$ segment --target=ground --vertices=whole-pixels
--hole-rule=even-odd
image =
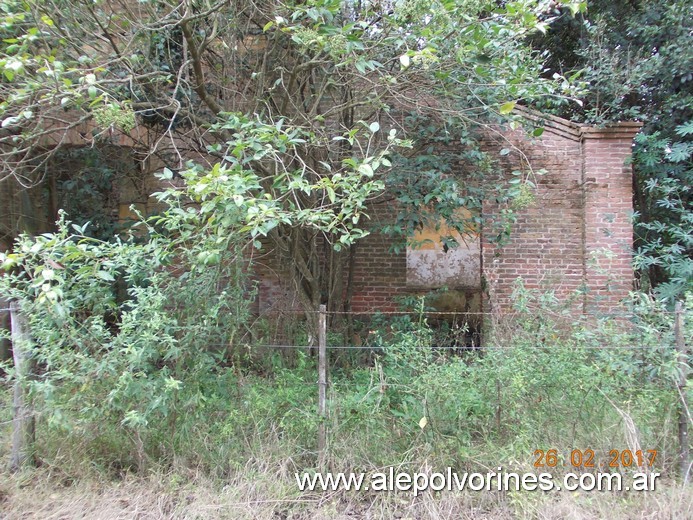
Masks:
[[[416,498],[407,494],[301,493],[292,488],[292,481],[271,468],[253,467],[247,473],[224,481],[212,481],[191,471],[188,475],[152,472],[147,476],[125,476],[117,481],[95,477],[75,480],[67,475],[44,468],[16,475],[0,473],[0,517],[4,520],[37,519],[48,520],[89,519],[97,520],[138,519],[227,519],[231,520],[258,519],[276,520],[435,519],[513,520],[517,519],[632,520],[684,519],[693,517],[693,486],[683,488],[664,482],[657,491],[646,493],[559,493],[548,495],[540,492],[507,494],[489,492],[425,494]]]

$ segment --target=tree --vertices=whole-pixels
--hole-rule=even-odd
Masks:
[[[121,133],[134,137],[149,159],[156,156],[170,178],[182,170],[201,213],[219,224],[218,232],[248,233],[255,242],[264,236],[283,257],[304,309],[314,312],[325,299],[332,308],[341,305],[340,282],[345,250],[368,232],[365,216],[387,184],[401,204],[404,236],[430,218],[445,217],[455,229],[465,228],[453,209],[479,201],[480,192],[467,180],[489,162],[475,147],[473,128],[502,121],[519,102],[530,103],[542,97],[574,93],[568,82],[541,79],[542,59],[525,44],[528,34],[547,31],[556,2],[471,0],[341,1],[336,0],[256,1],[61,1],[7,1],[3,3],[2,115],[4,134],[0,139],[1,177],[11,176],[29,186],[43,181],[43,169],[60,147],[61,137],[89,123],[91,131],[81,136],[86,144],[118,140]],[[467,161],[468,178],[439,161],[429,164],[430,182],[418,182],[417,162],[433,156],[432,144],[461,139],[464,149],[448,159]],[[559,1],[574,14],[585,8],[583,2]],[[203,164],[189,168],[191,158]],[[394,160],[408,167],[392,168]],[[234,221],[241,207],[241,222]]]

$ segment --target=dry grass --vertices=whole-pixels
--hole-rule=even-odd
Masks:
[[[586,520],[607,518],[611,520],[680,519],[693,518],[693,489],[663,485],[653,493],[550,493],[533,492],[503,494],[490,492],[425,494],[415,498],[411,494],[337,493],[300,493],[292,480],[282,476],[283,470],[260,466],[249,466],[242,474],[226,481],[213,481],[199,474],[151,474],[147,477],[128,476],[118,481],[109,481],[93,477],[75,481],[44,469],[18,475],[0,474],[0,518],[8,520],[32,519],[51,520],[84,519],[104,520],[131,519],[297,520],[322,519],[343,520],[352,519],[460,519],[490,520],[521,519],[563,519]]]

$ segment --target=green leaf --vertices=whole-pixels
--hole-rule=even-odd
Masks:
[[[693,120],[689,120],[689,121],[676,127],[676,133],[681,136],[685,136],[693,134]]]
[[[0,127],[4,128],[10,126],[11,126],[19,122],[20,118],[16,116],[12,116],[3,120],[0,126]]]
[[[370,131],[373,133],[375,133],[379,131],[380,130],[380,126],[378,122],[376,121],[377,122],[372,122],[369,126]]]
[[[673,162],[682,162],[687,160],[691,157],[692,149],[693,148],[690,143],[684,143],[678,142],[671,145],[671,148],[667,155],[668,159]]]
[[[107,271],[99,270],[96,272],[96,276],[102,280],[111,282],[115,281],[115,278]]]
[[[368,177],[372,177],[374,173],[372,168],[370,164],[369,164],[364,163],[359,166],[358,171],[364,175]]]
[[[505,102],[500,108],[499,111],[501,115],[506,115],[512,112],[514,109],[516,105],[516,101]]]

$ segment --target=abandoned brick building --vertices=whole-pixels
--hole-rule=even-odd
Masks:
[[[513,149],[503,160],[509,172],[522,154],[535,168],[547,172],[537,178],[534,202],[519,211],[508,242],[500,247],[491,242],[482,230],[464,237],[459,247],[447,250],[439,240],[440,233],[424,229],[421,236],[432,239],[422,247],[397,254],[391,252],[392,238],[374,232],[360,241],[351,260],[351,270],[343,275],[350,279],[349,307],[353,312],[397,309],[397,297],[422,294],[444,287],[449,291],[440,303],[440,310],[470,312],[503,312],[509,308],[513,284],[520,277],[528,289],[553,290],[561,301],[570,298],[575,310],[583,312],[614,309],[632,287],[632,173],[628,163],[633,139],[640,127],[640,123],[623,123],[601,128],[576,124],[559,118],[523,111],[527,119],[537,119],[546,131],[538,138],[530,138],[523,132],[507,132],[497,141],[489,140],[485,146],[492,155],[509,146]],[[276,262],[267,261],[257,264],[258,288],[256,310],[262,314],[298,306],[291,285]],[[142,183],[121,183],[114,210],[121,219],[129,216],[131,204],[146,213],[154,207],[149,195],[158,189],[152,173],[162,166],[154,162],[148,165],[151,175]],[[15,215],[21,215],[21,188],[6,180],[0,190],[0,223],[5,230],[16,228]],[[134,140],[122,134],[114,144],[112,160],[120,164],[136,153]],[[58,136],[63,147],[78,148],[84,144],[77,126],[69,135]],[[388,218],[387,212],[375,210],[370,217],[376,221]],[[481,210],[490,215],[498,209],[486,202]]]

